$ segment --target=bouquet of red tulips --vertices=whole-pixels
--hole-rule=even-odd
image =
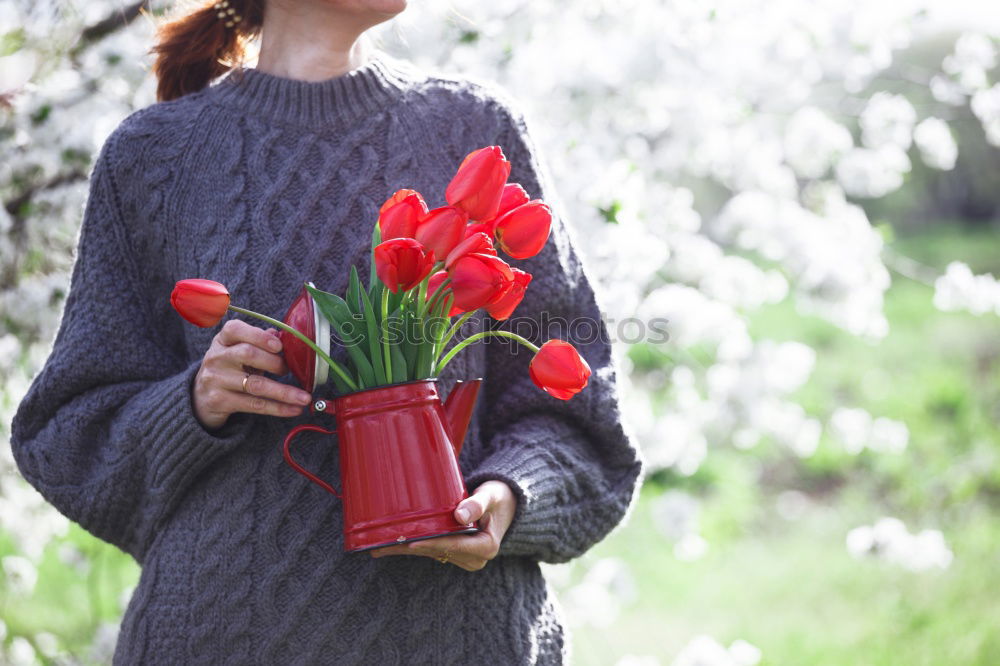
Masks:
[[[445,191],[446,206],[429,210],[421,194],[408,188],[397,191],[382,204],[372,236],[372,262],[367,287],[363,284],[354,266],[343,298],[308,283],[282,322],[231,304],[225,286],[208,280],[192,279],[178,281],[170,301],[185,319],[204,328],[216,325],[229,309],[263,319],[281,330],[287,364],[303,387],[311,391],[329,377],[342,393],[437,376],[463,348],[490,335],[514,340],[535,352],[529,368],[532,381],[555,398],[568,400],[586,386],[591,369],[568,342],[553,338],[540,347],[507,330],[488,330],[471,335],[444,353],[445,347],[466,320],[481,308],[497,320],[507,319],[522,300],[532,275],[509,265],[498,255],[498,249],[514,259],[525,259],[539,253],[549,237],[551,210],[542,200],[531,200],[521,185],[507,182],[511,167],[499,146],[488,146],[468,154]],[[346,350],[349,368],[329,357],[329,329],[333,330]]]

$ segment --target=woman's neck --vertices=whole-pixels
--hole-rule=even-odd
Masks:
[[[307,81],[321,81],[342,75],[361,66],[367,61],[370,49],[366,40],[360,38],[363,32],[372,26],[391,17],[379,15],[361,15],[342,11],[328,2],[281,3],[267,2],[256,68],[264,72],[283,77]]]

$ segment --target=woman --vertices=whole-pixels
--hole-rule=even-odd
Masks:
[[[478,146],[500,145],[512,163],[511,176],[534,198],[552,199],[522,117],[500,90],[427,73],[365,47],[361,33],[406,8],[403,0],[229,0],[205,5],[167,25],[157,48],[160,102],[130,115],[107,140],[93,170],[69,297],[51,355],[20,406],[13,423],[12,444],[21,473],[64,514],[135,557],[143,571],[122,623],[116,664],[276,663],[560,663],[565,657],[564,631],[537,564],[577,558],[618,524],[629,507],[642,464],[620,425],[613,363],[594,295],[565,225],[557,218],[544,251],[518,264],[535,276],[516,315],[536,322],[585,320],[603,334],[573,341],[593,370],[588,388],[567,403],[537,390],[526,372],[530,354],[497,342],[472,347],[449,364],[441,379],[444,393],[456,378],[484,376],[487,380],[459,462],[472,496],[455,508],[458,521],[476,520],[485,531],[346,555],[342,550],[340,504],[286,467],[277,449],[286,431],[310,419],[303,407],[311,398],[288,379],[275,333],[234,318],[216,330],[189,327],[171,310],[167,296],[178,278],[201,277],[223,282],[245,307],[280,317],[306,280],[342,293],[351,264],[368,271],[369,232],[382,201],[401,186],[441,194],[463,157]],[[305,463],[327,478],[338,478],[337,449],[319,438],[301,452]],[[244,41],[261,34],[258,66],[229,72],[219,61],[239,61]]]

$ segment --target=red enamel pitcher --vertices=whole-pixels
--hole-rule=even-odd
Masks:
[[[388,545],[454,534],[473,533],[479,531],[473,523],[459,524],[453,516],[454,509],[468,494],[457,462],[482,379],[457,383],[443,405],[439,398],[436,379],[432,378],[372,388],[340,396],[330,401],[320,400],[313,404],[313,411],[328,412],[330,402],[338,426],[334,431],[311,423],[296,426],[284,439],[284,458],[292,468],[342,501],[345,551],[361,551]],[[304,430],[337,435],[340,455],[341,492],[301,466],[292,458],[290,447],[295,436]]]

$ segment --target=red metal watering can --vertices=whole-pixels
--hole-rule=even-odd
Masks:
[[[331,401],[337,424],[336,431],[309,423],[295,427],[284,439],[284,458],[291,467],[342,501],[344,521],[344,546],[346,551],[360,551],[387,545],[453,534],[474,533],[480,530],[473,523],[459,524],[453,516],[454,508],[468,495],[457,461],[482,379],[457,383],[442,406],[434,378],[372,388],[340,396]],[[291,456],[290,447],[295,436],[305,430],[338,435],[340,454],[341,492],[299,465]],[[328,401],[320,400],[313,404],[314,411],[328,412]]]

